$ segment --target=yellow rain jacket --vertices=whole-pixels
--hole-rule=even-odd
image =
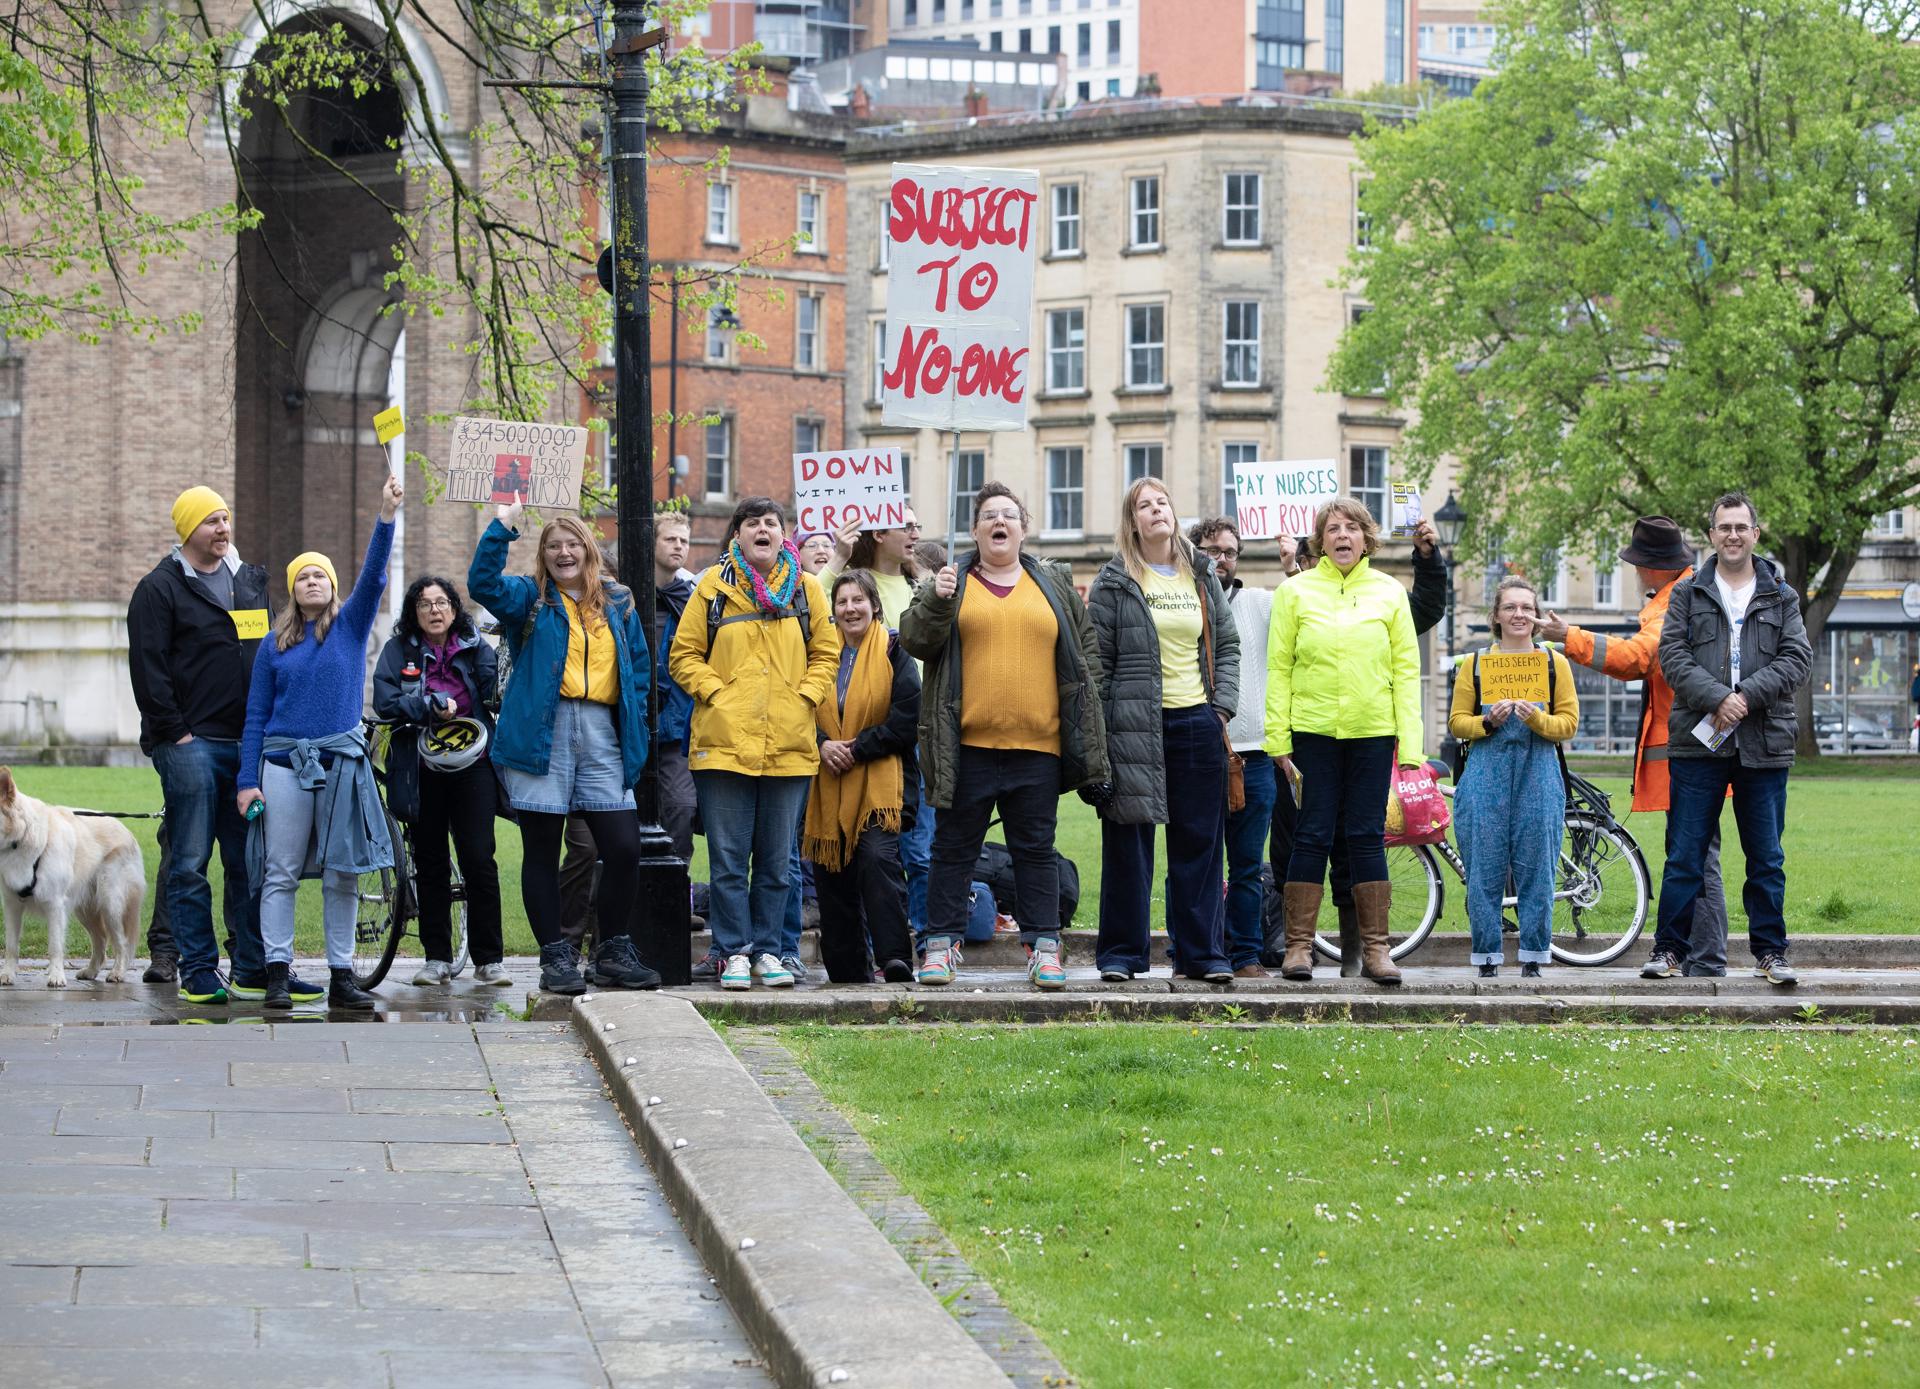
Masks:
[[[756,612],[750,577],[742,574],[736,584],[725,579],[731,567],[725,560],[702,573],[677,628],[669,653],[670,676],[695,700],[690,729],[689,767],[693,772],[724,771],[757,776],[813,776],[819,768],[814,708],[832,693],[841,644],[824,591],[812,575],[803,573],[811,635],[803,639],[801,621],[792,617],[764,620],[724,621]],[[709,652],[709,615],[716,597],[724,598],[721,625],[714,629]]]
[[[1291,755],[1295,732],[1343,738],[1397,736],[1401,764],[1424,761],[1419,652],[1405,588],[1391,576],[1375,571],[1363,556],[1344,577],[1330,559],[1323,557],[1314,568],[1289,580],[1275,592],[1269,631],[1264,749],[1274,757]]]

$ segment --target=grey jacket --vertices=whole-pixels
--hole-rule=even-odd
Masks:
[[[1660,670],[1675,693],[1669,720],[1669,757],[1732,757],[1737,749],[1742,765],[1757,768],[1787,767],[1793,763],[1797,729],[1793,694],[1811,675],[1811,651],[1797,595],[1770,561],[1755,557],[1756,585],[1742,629],[1740,682],[1732,685],[1730,638],[1733,625],[1715,586],[1716,556],[1674,586],[1659,643]],[[1692,729],[1736,690],[1745,697],[1749,711],[1732,736],[1715,753],[1693,736]]]
[[[1159,639],[1143,591],[1117,555],[1097,575],[1087,596],[1100,656],[1101,696],[1115,793],[1102,818],[1121,824],[1165,824],[1168,819],[1167,785],[1162,733],[1162,677]],[[1178,540],[1199,583],[1206,624],[1200,656],[1200,672],[1209,705],[1225,718],[1232,718],[1239,700],[1240,646],[1236,621],[1210,563],[1183,538]]]
[[[324,869],[360,874],[394,866],[394,850],[375,782],[363,728],[311,740],[269,734],[263,742],[263,753],[290,753],[291,766],[303,792],[319,792],[313,816],[313,830],[302,878],[318,877]],[[249,822],[246,851],[249,879],[256,894],[265,880],[264,814]],[[322,766],[322,754],[332,754],[331,767]]]

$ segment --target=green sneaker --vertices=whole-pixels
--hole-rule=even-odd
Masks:
[[[195,973],[182,982],[178,990],[178,996],[181,1001],[198,1005],[222,1005],[228,1002],[228,990],[216,971],[204,971]]]
[[[265,996],[268,989],[264,978],[244,980],[238,975],[229,976],[226,988],[229,999],[262,1000]]]

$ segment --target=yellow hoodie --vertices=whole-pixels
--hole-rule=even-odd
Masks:
[[[1314,568],[1286,582],[1275,594],[1269,631],[1264,749],[1273,757],[1291,755],[1295,732],[1343,738],[1397,736],[1401,763],[1424,761],[1419,654],[1406,591],[1396,579],[1372,569],[1369,558],[1361,558],[1344,577],[1330,559],[1323,557]]]

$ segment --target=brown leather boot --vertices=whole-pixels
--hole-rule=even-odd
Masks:
[[[1362,974],[1362,949],[1356,908],[1352,903],[1342,904],[1336,903],[1340,929],[1340,977],[1345,978],[1356,978]]]
[[[1354,883],[1353,890],[1362,954],[1362,973],[1364,977],[1382,985],[1399,985],[1402,981],[1401,972],[1391,960],[1389,950],[1389,909],[1391,898],[1391,884],[1387,881]]]
[[[1282,977],[1291,980],[1308,980],[1312,978],[1313,942],[1323,891],[1323,884],[1289,881],[1284,884],[1283,896],[1285,933],[1285,947],[1281,970]]]

